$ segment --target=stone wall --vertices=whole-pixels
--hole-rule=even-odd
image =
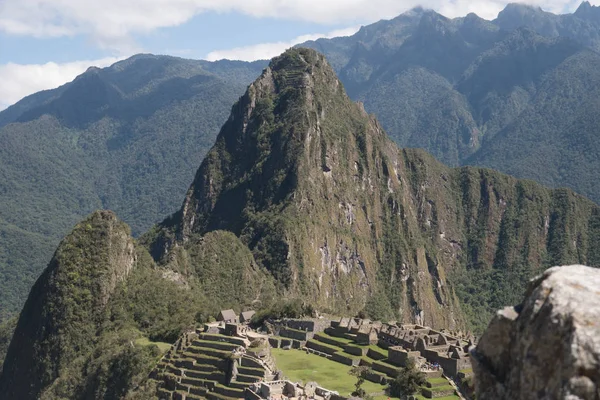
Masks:
[[[312,339],[315,333],[311,331],[305,331],[297,330],[294,328],[282,327],[279,332],[279,336],[287,338],[294,339],[300,341],[306,341]]]
[[[402,348],[403,347],[395,346],[388,349],[389,354],[388,356],[388,360],[395,365],[401,366],[402,367],[406,367],[408,359],[413,359],[415,362],[421,355],[421,353],[417,351],[407,351]]]

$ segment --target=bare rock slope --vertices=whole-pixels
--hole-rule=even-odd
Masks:
[[[550,268],[542,275],[531,282],[522,305],[499,310],[475,349],[471,352],[475,373],[477,399],[543,399],[600,400],[600,270],[580,265],[571,266]]]

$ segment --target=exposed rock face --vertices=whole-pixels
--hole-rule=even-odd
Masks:
[[[498,312],[477,346],[471,353],[474,367],[477,398],[489,400],[500,399],[514,400],[525,399],[543,399],[600,400],[600,270],[579,265],[549,268],[541,277],[532,280],[523,304],[514,308],[508,307]]]
[[[190,252],[197,237],[219,229],[233,232],[252,252],[257,263],[272,273],[286,296],[301,298],[319,309],[348,314],[365,309],[370,315],[454,329],[466,326],[465,316],[457,298],[457,281],[451,278],[460,272],[466,277],[460,283],[470,284],[475,273],[488,270],[511,278],[482,277],[469,292],[519,293],[526,279],[551,265],[573,263],[600,264],[600,258],[587,243],[600,234],[600,224],[591,224],[592,215],[600,215],[596,205],[567,191],[554,191],[492,171],[472,168],[449,169],[424,151],[398,148],[386,135],[377,120],[348,98],[342,85],[322,55],[307,49],[293,49],[276,58],[238,102],[199,169],[179,212],[161,225],[150,240],[151,253],[161,264],[182,265],[187,257],[180,249]],[[493,278],[500,285],[482,287]],[[484,297],[476,305],[488,303]]]

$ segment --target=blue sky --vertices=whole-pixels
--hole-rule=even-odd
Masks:
[[[225,58],[250,60],[273,57],[293,44],[323,36],[332,37],[352,34],[361,26],[383,19],[391,18],[417,5],[423,5],[449,17],[463,16],[472,11],[487,19],[493,19],[508,2],[499,0],[243,0],[53,0],[0,0],[0,110],[14,103],[25,96],[40,90],[56,87],[71,80],[91,65],[106,66],[120,59],[142,52],[211,60]],[[570,12],[578,6],[580,0],[529,0],[549,11],[558,12]]]

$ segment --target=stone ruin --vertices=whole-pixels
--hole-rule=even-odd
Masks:
[[[271,356],[267,337],[250,330],[247,325],[238,323],[221,321],[222,322],[205,324],[204,328],[184,333],[163,357],[150,375],[150,379],[156,382],[158,400],[188,400],[204,398],[211,400],[222,400],[226,398],[243,398],[249,386],[262,381],[271,381],[277,377],[274,361]]]
[[[309,382],[305,384],[295,383],[288,380],[276,380],[278,381],[260,382],[256,383],[250,386],[246,392],[245,400],[258,400],[262,399],[277,400],[311,399],[320,400],[340,400],[338,392],[332,391],[321,387],[315,382]]]
[[[272,347],[277,348],[293,348],[298,349],[303,348],[307,341],[313,338],[316,333],[323,332],[330,324],[329,320],[314,318],[308,319],[293,319],[271,320],[265,322],[270,335],[269,341]]]
[[[461,370],[467,370],[472,367],[468,353],[469,347],[473,345],[475,340],[472,335],[459,332],[451,333],[419,325],[403,325],[382,323],[378,321],[371,321],[367,319],[349,318],[342,318],[338,321],[332,321],[330,327],[325,331],[333,336],[342,337],[346,334],[355,335],[357,343],[367,345],[377,344],[381,347],[388,349],[389,356],[388,361],[393,364],[404,368],[410,358],[423,369],[432,369],[439,366],[447,376],[456,377]]]

